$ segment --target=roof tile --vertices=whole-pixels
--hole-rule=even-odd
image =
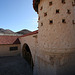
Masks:
[[[31,35],[39,33],[38,32],[38,30],[34,31],[30,33],[23,35],[20,37],[25,37]]]
[[[20,42],[18,38],[20,37],[18,36],[4,36],[0,35],[0,44],[20,44]]]

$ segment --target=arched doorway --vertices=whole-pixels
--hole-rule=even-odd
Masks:
[[[34,66],[32,57],[31,52],[29,46],[25,43],[23,46],[22,50],[22,54],[24,58],[29,64],[32,68],[33,70],[33,66]]]

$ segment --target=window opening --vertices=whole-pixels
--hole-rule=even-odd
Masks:
[[[49,2],[49,6],[50,6],[54,3],[51,2],[53,1]]]
[[[58,10],[57,8],[56,13],[59,13],[59,9]]]
[[[75,0],[72,2],[72,6],[75,6]]]
[[[10,47],[10,51],[13,51],[18,50],[18,47]]]
[[[39,21],[40,19],[40,15],[38,19]]]
[[[43,26],[43,23],[41,23],[41,26]]]
[[[71,14],[71,12],[68,8],[67,13],[70,14]]]
[[[65,4],[65,0],[62,0],[62,3]]]
[[[62,19],[62,23],[66,23],[65,19]]]
[[[47,11],[45,14],[44,12],[44,17],[47,16]]]
[[[41,6],[40,10],[42,10],[44,8]]]
[[[53,24],[53,20],[51,20],[50,19],[49,24]]]
[[[72,20],[73,24],[75,24],[74,19],[73,22]]]

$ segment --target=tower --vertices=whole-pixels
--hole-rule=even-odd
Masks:
[[[75,71],[74,73],[75,67],[74,69],[75,65],[75,58],[74,60],[75,54],[75,0],[33,0],[33,6],[35,10],[38,14],[38,29],[39,27],[38,32],[38,49],[36,57],[36,63],[37,63],[35,68],[37,73],[37,75],[75,75]],[[36,66],[37,65],[39,66]]]

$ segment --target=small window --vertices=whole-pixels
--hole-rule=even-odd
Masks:
[[[39,11],[36,13],[39,14]]]
[[[67,10],[67,13],[70,14],[71,14],[70,10]]]
[[[53,20],[51,20],[50,19],[49,24],[53,24]]]
[[[38,26],[37,28],[39,28]]]
[[[72,23],[75,24],[74,20],[72,20]]]
[[[43,23],[41,23],[41,26],[43,26]]]
[[[44,9],[43,8],[43,6],[41,6],[40,10]]]
[[[62,23],[66,23],[65,19],[62,19]]]
[[[57,8],[56,13],[59,13],[59,9],[58,10]]]
[[[45,14],[44,12],[44,17],[47,16],[47,11]]]
[[[40,15],[38,19],[39,21],[40,19]]]
[[[10,47],[10,51],[13,51],[18,50],[18,47]]]
[[[62,0],[62,3],[65,4],[65,0]]]
[[[49,6],[50,6],[54,3],[51,2],[53,1],[49,2]]]
[[[75,0],[72,2],[72,6],[75,6]]]

